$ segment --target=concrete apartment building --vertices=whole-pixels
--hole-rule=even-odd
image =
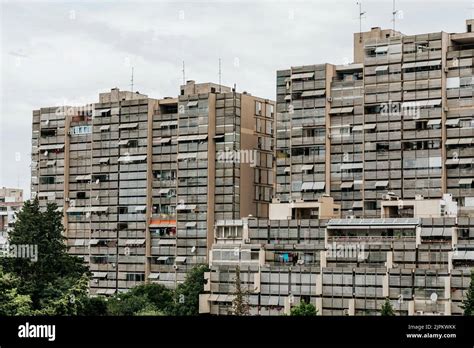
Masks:
[[[16,212],[20,210],[23,204],[23,190],[14,188],[10,188],[2,187],[0,190],[0,244],[6,242],[7,235],[9,231],[13,226],[14,221],[15,223],[15,216]]]
[[[230,314],[232,309],[236,265],[240,267],[244,290],[249,291],[250,314],[277,315],[289,312],[292,306],[303,300],[313,303],[322,315],[372,315],[378,313],[384,301],[388,297],[398,315],[461,314],[460,304],[470,281],[470,271],[474,265],[473,147],[474,131],[473,71],[474,43],[473,20],[467,20],[465,33],[433,33],[407,36],[395,31],[375,28],[368,32],[354,34],[354,63],[345,65],[324,64],[294,67],[277,72],[276,139],[276,188],[268,219],[244,219],[234,222],[234,228],[242,231],[241,237],[215,241],[209,257],[211,270],[207,275],[206,293],[200,296],[201,313]]]
[[[249,216],[268,217],[268,206],[273,194],[273,137],[274,103],[268,100],[252,96],[246,92],[238,93],[231,88],[210,83],[199,84],[189,81],[180,88],[180,95],[175,98],[154,99],[142,94],[115,89],[99,95],[99,102],[81,107],[59,107],[42,108],[33,112],[32,191],[42,204],[55,201],[64,213],[64,223],[71,253],[84,258],[93,273],[91,293],[97,295],[110,295],[144,282],[156,282],[172,288],[183,281],[187,271],[196,264],[208,263],[208,251],[214,240],[214,224],[216,220],[226,221]]]

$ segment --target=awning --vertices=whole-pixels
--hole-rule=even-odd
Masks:
[[[46,162],[46,165],[49,167],[54,166],[56,164],[56,160],[50,160]]]
[[[99,161],[99,163],[103,164],[108,163],[109,163],[109,160],[111,159],[107,158],[100,158]]]
[[[133,129],[138,127],[138,123],[126,123],[128,124],[123,124],[119,125],[118,129]]]
[[[92,278],[95,278],[102,279],[107,277],[107,272],[92,272]]]
[[[48,191],[50,192],[40,192],[36,195],[39,197],[54,197],[56,193],[54,192]]]
[[[185,226],[187,228],[191,227],[195,227],[197,224],[198,223],[194,221],[192,222],[187,222]]]
[[[145,212],[146,210],[146,206],[136,206],[135,209],[136,212]]]
[[[286,95],[284,99],[284,100],[288,101],[291,100],[291,95]]]
[[[48,145],[43,145],[39,147],[40,152],[41,151],[46,150],[55,150],[62,149],[64,148],[64,144],[52,144]]]
[[[474,161],[474,159],[472,158],[462,158],[460,159],[459,160],[459,164],[472,164]]]
[[[99,242],[99,240],[97,239],[91,239],[88,244],[90,245],[88,246],[94,246],[98,244]]]
[[[160,139],[156,139],[152,142],[155,144],[160,144],[169,143],[171,140],[171,138],[158,138]]]
[[[196,209],[196,205],[178,205],[176,208],[177,212],[179,210],[192,210]]]
[[[326,92],[325,90],[318,90],[314,91],[304,91],[301,95],[301,97],[313,97],[324,96]]]
[[[157,261],[166,261],[171,257],[167,256],[161,256],[157,258]]]
[[[343,189],[352,188],[354,184],[353,182],[342,182],[340,188]]]
[[[330,115],[337,114],[352,113],[354,108],[352,107],[344,107],[342,108],[334,108],[330,109],[329,113]]]
[[[184,256],[178,256],[175,258],[175,262],[178,263],[185,263],[186,261],[186,257]]]
[[[67,209],[67,213],[82,213],[86,212],[86,208],[84,207],[70,207]]]
[[[446,160],[445,164],[448,165],[454,165],[459,163],[459,159],[449,159],[447,160]]]
[[[170,188],[164,188],[166,189],[161,189],[158,191],[158,195],[168,194],[170,192]]]
[[[176,121],[165,121],[160,124],[160,128],[167,127],[174,125],[178,125],[178,122]]]
[[[375,53],[384,53],[388,52],[388,46],[379,46],[375,49]]]
[[[352,208],[354,209],[359,208],[363,208],[363,202],[361,201],[356,201],[355,203],[354,201]]]
[[[106,131],[110,129],[110,125],[104,125],[100,127],[100,131]]]
[[[178,160],[186,159],[197,158],[197,153],[179,153],[177,157]]]
[[[304,191],[308,191],[312,190],[313,184],[313,182],[304,182],[301,187],[301,190]]]
[[[441,60],[435,60],[431,61],[426,61],[420,62],[406,63],[402,65],[402,69],[406,69],[413,68],[421,67],[434,66],[441,65]]]
[[[289,172],[291,171],[291,167],[285,167],[284,170],[285,174],[287,172]]]
[[[468,145],[472,143],[473,141],[473,139],[471,138],[462,138],[460,139],[459,140],[459,144],[462,145],[460,144],[464,145]]]
[[[93,110],[93,116],[100,116],[104,113],[106,113],[112,110],[110,109],[102,109],[100,110]]]
[[[378,181],[375,183],[375,187],[387,187],[389,183],[389,181]]]
[[[129,140],[127,139],[125,140],[120,140],[118,143],[119,146],[127,146],[129,144]]]
[[[91,180],[91,176],[90,174],[88,175],[82,175],[76,176],[75,180],[78,181],[89,181]]]
[[[376,128],[376,124],[365,124],[364,127],[365,130],[370,129],[374,129]]]
[[[427,123],[427,125],[437,125],[441,124],[441,119],[437,119],[435,120],[429,120]]]
[[[159,279],[160,273],[150,273],[148,277],[148,279]]]
[[[137,155],[135,156],[123,156],[118,159],[118,162],[133,162],[142,161],[146,160],[147,156],[148,155]]]
[[[178,142],[183,141],[181,142],[190,141],[198,141],[207,139],[208,135],[206,134],[202,134],[204,135],[195,135],[183,136],[179,136],[177,139]]]
[[[460,119],[448,119],[445,124],[448,125],[454,126],[459,124]]]
[[[473,181],[473,179],[471,178],[463,178],[465,179],[460,179],[459,181],[459,185],[471,185]]]
[[[73,245],[76,246],[82,246],[86,245],[86,240],[82,239],[75,239]]]
[[[384,71],[388,71],[388,67],[389,69],[388,65],[384,65],[386,66],[378,66],[375,68],[375,72]]]
[[[292,79],[290,80],[299,79],[306,79],[313,78],[314,76],[314,72],[308,72],[310,73],[306,73],[292,74],[290,78]]]
[[[125,244],[127,246],[141,246],[145,244],[145,239],[129,239],[131,240],[127,240]]]
[[[306,171],[311,170],[313,169],[314,165],[303,165],[301,169],[302,171]]]
[[[447,141],[446,139],[445,145],[457,145],[459,143],[459,139],[448,139]]]
[[[363,125],[357,125],[353,127],[352,129],[353,133],[355,131],[361,131],[365,128],[364,127]]]
[[[194,107],[198,106],[198,101],[190,101],[187,103],[187,107]]]

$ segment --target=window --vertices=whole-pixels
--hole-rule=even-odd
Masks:
[[[128,223],[124,222],[119,222],[117,225],[117,229],[120,231],[124,230],[128,228]]]
[[[256,115],[261,115],[262,109],[262,103],[258,101],[255,102],[255,106],[256,112],[255,110]]]
[[[56,136],[58,130],[49,128],[50,129],[41,129],[41,137],[47,137]]]
[[[377,143],[376,146],[376,151],[379,152],[387,152],[389,149],[389,143],[385,143],[385,142],[383,143]]]
[[[118,207],[118,214],[127,214],[128,212],[128,207]]]
[[[128,141],[128,147],[130,148],[134,148],[138,147],[138,140],[136,139],[132,139]]]
[[[136,282],[144,281],[145,277],[146,276],[142,273],[127,273],[126,276],[126,280],[129,281],[138,281]]]
[[[420,120],[422,121],[416,121],[415,127],[416,125],[416,130],[425,130],[427,129],[427,125],[428,121],[424,120]]]
[[[92,127],[90,126],[76,126],[71,128],[71,134],[75,135],[79,135],[90,134],[92,129]]]
[[[76,198],[79,199],[85,199],[86,197],[86,193],[84,192],[77,192],[76,194]]]
[[[57,179],[53,176],[41,176],[40,179],[40,184],[53,184],[55,183],[55,179]]]

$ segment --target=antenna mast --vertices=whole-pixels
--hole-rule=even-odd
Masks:
[[[363,16],[367,13],[364,11],[362,11],[362,3],[358,1],[357,3],[359,6],[359,42],[362,42],[362,20]]]
[[[393,9],[392,13],[393,19],[392,17],[393,27],[393,31],[397,30],[396,29],[396,16],[398,12],[398,10],[396,8],[396,0],[393,0]]]
[[[186,83],[185,72],[185,63],[183,59],[182,64],[182,69],[183,81],[183,85],[187,84]]]
[[[130,83],[131,87],[131,92],[133,92],[134,86],[134,67],[132,67],[131,70],[131,81],[130,79],[131,85]]]
[[[218,71],[219,77],[219,93],[221,93],[221,79],[222,75],[221,68],[221,58],[219,58],[219,73]]]

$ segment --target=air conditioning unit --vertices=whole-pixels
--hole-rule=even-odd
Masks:
[[[330,104],[333,100],[332,97],[327,97],[327,100]]]
[[[244,243],[246,244],[250,244],[251,242],[250,238],[246,238],[245,240],[244,238]]]
[[[445,67],[444,70],[445,73],[448,73],[449,72],[449,68],[447,67]]]
[[[297,261],[297,264],[302,265],[304,264],[304,260],[300,259]]]
[[[448,112],[449,110],[449,108],[445,106],[444,109],[443,107],[444,112]]]

